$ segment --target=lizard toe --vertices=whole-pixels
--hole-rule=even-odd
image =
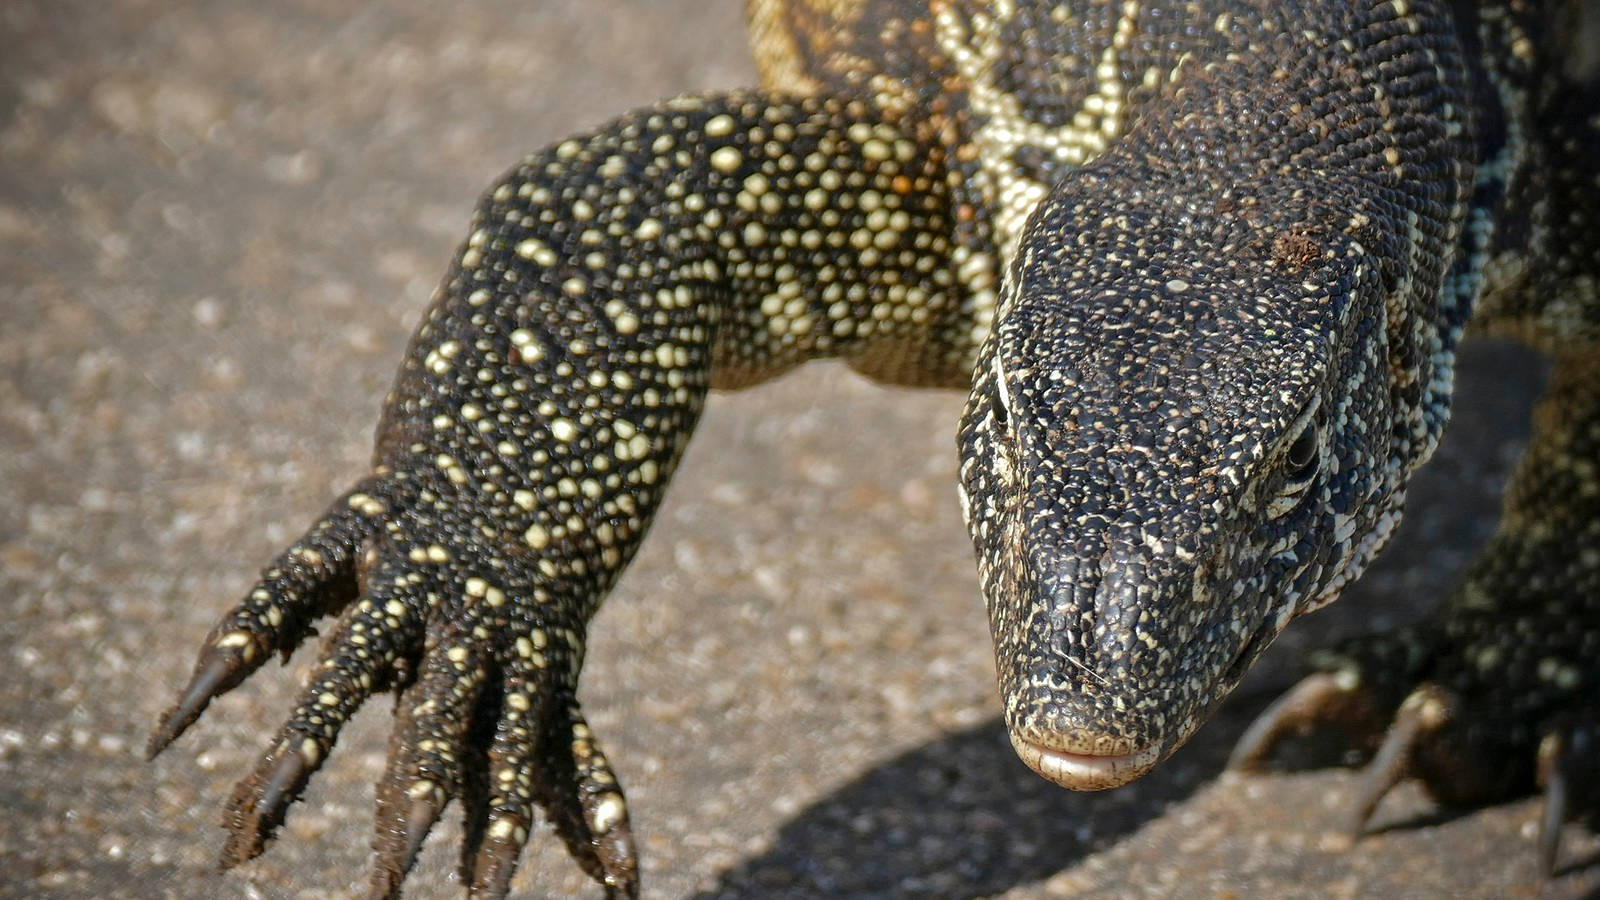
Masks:
[[[469,761],[480,750],[472,745],[473,723],[490,671],[486,650],[469,621],[465,627],[450,626],[431,636],[417,680],[400,695],[397,704],[397,722],[392,732],[386,772],[378,790],[374,845],[377,862],[372,881],[372,897],[396,896],[427,835],[449,801],[461,795]]]
[[[590,875],[604,885],[609,895],[629,897],[638,896],[638,862],[625,799],[613,769],[574,699],[563,708],[554,710],[546,723],[542,744],[543,770],[554,777],[540,785],[541,802],[570,851]]]
[[[468,841],[463,848],[462,871],[473,897],[505,898],[521,853],[529,838],[534,820],[541,711],[546,708],[538,681],[528,677],[521,659],[512,659],[498,702],[498,721],[493,723],[489,749],[476,770],[482,774],[474,789],[468,789]]]
[[[377,530],[392,501],[385,499],[395,492],[393,484],[379,476],[364,481],[338,499],[305,533],[270,564],[246,596],[217,622],[203,644],[191,679],[174,705],[165,712],[148,742],[147,756],[153,758],[197,720],[212,700],[237,686],[276,653],[286,656],[314,632],[312,624],[317,618],[341,611],[359,595],[360,551],[365,540]]]
[[[1331,725],[1348,734],[1370,734],[1374,729],[1372,721],[1377,715],[1375,697],[1355,679],[1341,672],[1317,672],[1305,677],[1288,692],[1268,706],[1250,725],[1237,742],[1228,760],[1227,768],[1243,771],[1257,771],[1263,768],[1273,752],[1282,743],[1293,738],[1303,738],[1319,727]]]
[[[1458,702],[1450,691],[1431,684],[1425,684],[1417,689],[1402,703],[1377,750],[1362,772],[1348,830],[1352,838],[1358,837],[1366,828],[1382,799],[1397,785],[1410,775],[1420,772],[1420,754],[1424,753],[1448,726]]]
[[[372,694],[405,679],[418,644],[427,600],[404,576],[384,577],[393,566],[379,563],[370,594],[348,609],[321,649],[320,662],[301,691],[294,709],[251,775],[238,782],[223,816],[229,837],[221,858],[225,868],[258,855],[335,744],[342,728]]]
[[[1280,745],[1318,733],[1332,732],[1340,743],[1365,757],[1377,751],[1390,724],[1406,697],[1416,688],[1435,649],[1432,633],[1412,628],[1379,635],[1367,635],[1312,653],[1307,660],[1312,672],[1265,709],[1242,734],[1230,756],[1228,766],[1235,770],[1254,771],[1263,769]]]

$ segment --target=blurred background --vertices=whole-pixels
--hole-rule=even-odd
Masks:
[[[223,876],[215,873],[221,803],[278,727],[308,653],[260,672],[152,765],[141,758],[148,730],[186,678],[202,636],[266,561],[364,469],[378,406],[403,347],[484,186],[528,151],[662,96],[752,83],[737,0],[393,2],[9,0],[0,6],[0,895],[22,897],[361,896],[389,716],[383,700],[360,715],[265,857]],[[582,700],[629,796],[647,896],[1579,896],[1600,889],[1600,840],[1569,828],[1566,875],[1546,884],[1534,874],[1534,800],[1461,814],[1438,810],[1412,785],[1395,792],[1353,852],[1338,840],[1355,781],[1348,769],[1315,768],[1245,778],[1219,772],[1236,734],[1294,674],[1305,648],[1416,617],[1443,595],[1489,530],[1542,370],[1515,347],[1477,346],[1465,355],[1457,424],[1420,485],[1398,544],[1348,598],[1292,628],[1209,726],[1152,777],[1106,795],[1069,794],[1030,774],[1015,758],[1001,729],[987,628],[955,496],[954,426],[961,396],[879,388],[834,365],[813,365],[759,390],[715,397],[651,538],[595,623]],[[542,828],[515,881],[528,895],[600,895]],[[453,819],[430,840],[407,896],[459,896],[453,869],[461,830]]]

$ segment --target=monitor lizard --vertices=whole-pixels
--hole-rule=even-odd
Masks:
[[[637,893],[637,854],[619,781],[574,696],[590,618],[641,542],[711,388],[741,388],[826,356],[883,382],[970,390],[959,428],[960,490],[989,613],[1008,733],[1025,763],[1065,787],[1100,790],[1138,778],[1184,742],[1290,619],[1335,599],[1381,549],[1399,518],[1409,474],[1429,458],[1450,415],[1454,351],[1465,330],[1517,336],[1552,354],[1555,372],[1491,545],[1430,620],[1346,644],[1308,661],[1311,674],[1247,733],[1235,760],[1255,765],[1284,734],[1324,721],[1377,748],[1357,816],[1409,773],[1447,802],[1481,802],[1545,787],[1543,862],[1552,865],[1561,821],[1594,803],[1600,636],[1600,172],[1590,152],[1600,141],[1593,5],[1571,0],[1078,0],[750,0],[747,6],[763,87],[663,101],[529,155],[488,191],[404,359],[379,423],[372,469],[278,557],[205,639],[192,680],[150,740],[155,754],[268,659],[299,646],[322,616],[337,620],[286,722],[228,802],[225,866],[259,855],[355,710],[376,692],[397,691],[396,723],[378,799],[374,894],[397,895],[425,835],[451,799],[468,811],[464,872],[474,894],[503,896],[540,807],[581,865],[612,893]]]

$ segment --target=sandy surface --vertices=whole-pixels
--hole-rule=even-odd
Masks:
[[[203,633],[269,556],[363,469],[378,404],[407,335],[463,229],[476,192],[526,151],[658,96],[752,81],[735,2],[467,2],[14,1],[0,5],[0,894],[22,897],[342,896],[360,893],[389,713],[377,702],[357,720],[268,855],[223,877],[214,873],[219,805],[277,725],[305,653],[228,697],[156,764],[141,760],[146,732],[184,679]],[[988,636],[953,489],[956,396],[880,389],[834,366],[814,366],[759,390],[716,398],[652,537],[597,622],[582,698],[628,789],[649,895],[1186,896],[1577,896],[1600,888],[1600,842],[1569,828],[1568,873],[1545,885],[1534,876],[1532,800],[1464,814],[1440,813],[1414,788],[1401,789],[1379,812],[1377,832],[1346,853],[1335,838],[1355,780],[1337,768],[1238,779],[1218,774],[1233,737],[1291,675],[1296,653],[1345,633],[1412,617],[1439,597],[1492,525],[1495,492],[1518,448],[1538,369],[1520,352],[1492,347],[1468,355],[1459,425],[1417,495],[1400,544],[1348,599],[1292,630],[1212,724],[1157,774],[1116,793],[1074,796],[1031,776],[1012,755],[999,725]],[[597,894],[546,832],[538,835],[516,882],[529,895]],[[411,896],[454,896],[454,821],[429,842]]]

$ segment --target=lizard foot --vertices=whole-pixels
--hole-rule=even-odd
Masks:
[[[1422,628],[1362,639],[1312,657],[1315,671],[1265,710],[1243,734],[1229,761],[1230,769],[1259,770],[1284,740],[1332,729],[1368,758],[1360,780],[1348,828],[1351,839],[1359,838],[1382,799],[1402,780],[1417,777],[1435,800],[1451,807],[1478,806],[1542,789],[1544,798],[1536,847],[1542,873],[1555,873],[1562,825],[1586,815],[1593,817],[1600,802],[1600,716],[1590,707],[1593,687],[1585,688],[1556,656],[1506,661],[1484,643],[1469,640],[1453,653],[1446,635],[1460,636],[1462,628],[1450,626],[1434,633]]]
[[[413,489],[404,477],[381,472],[345,495],[267,570],[242,602],[226,614],[206,639],[189,684],[160,722],[148,746],[153,757],[197,719],[212,700],[239,684],[276,652],[286,657],[313,632],[311,621],[326,614],[339,616],[291,712],[252,772],[235,787],[223,819],[229,835],[220,859],[224,869],[260,855],[360,704],[379,691],[398,692],[385,776],[378,788],[372,896],[396,897],[424,839],[451,799],[461,800],[466,822],[461,868],[473,896],[504,897],[539,806],[545,810],[577,861],[613,895],[637,895],[637,863],[621,788],[574,699],[584,640],[573,586],[563,586],[526,557],[494,553],[494,541],[441,542],[434,536],[474,534],[458,525],[448,497]]]

